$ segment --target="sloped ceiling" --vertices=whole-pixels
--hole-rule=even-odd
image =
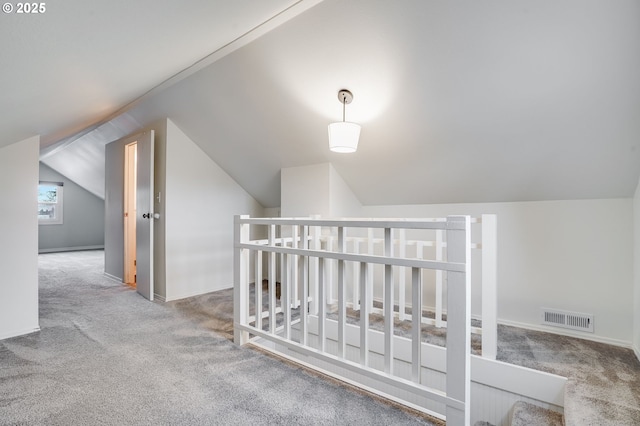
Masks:
[[[59,2],[43,2],[47,10],[38,14],[3,13],[0,17],[1,88],[0,107],[0,147],[37,134],[41,134],[44,147],[99,123],[193,65],[197,68],[204,59],[260,26],[269,26],[270,21],[278,21],[280,14],[290,18],[319,0],[192,0],[180,1],[158,0],[67,0]]]
[[[284,167],[331,162],[363,204],[395,204],[511,201],[629,197],[634,193],[640,173],[640,2],[634,0],[610,2],[597,0],[521,1],[325,0],[253,41],[183,79],[164,86],[123,110],[129,119],[142,125],[167,116],[264,206],[279,206],[279,170]],[[341,106],[336,97],[342,87],[350,89],[356,98],[347,108],[347,120],[362,123],[360,146],[356,154],[333,154],[327,148],[327,123],[341,119]]]

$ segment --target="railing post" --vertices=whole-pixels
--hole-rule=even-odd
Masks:
[[[447,367],[446,384],[447,396],[464,403],[464,410],[448,406],[446,412],[447,424],[453,426],[466,426],[470,424],[470,311],[471,307],[470,288],[470,280],[471,274],[470,267],[471,259],[470,216],[448,216],[447,221],[447,261],[453,263],[460,263],[465,264],[465,272],[459,272],[447,271],[447,341],[446,345]]]
[[[482,217],[482,312],[482,355],[483,357],[495,360],[497,353],[497,218],[495,214],[484,214]]]
[[[243,224],[240,220],[249,218],[248,214],[234,217],[234,317],[234,342],[239,345],[243,345],[247,343],[249,339],[249,333],[240,329],[239,325],[248,325],[249,280],[247,275],[249,260],[249,250],[240,248],[239,245],[249,241],[249,224]]]

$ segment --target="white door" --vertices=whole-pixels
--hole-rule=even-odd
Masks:
[[[137,178],[136,201],[136,284],[137,291],[145,298],[152,300],[154,292],[153,283],[153,230],[154,214],[153,210],[154,204],[154,131],[143,132],[137,139]]]

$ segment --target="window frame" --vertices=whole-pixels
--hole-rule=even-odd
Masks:
[[[38,188],[38,225],[60,225],[64,223],[64,186],[63,182],[39,181]],[[41,201],[40,196],[41,186],[56,187],[56,201],[54,202]],[[46,216],[40,214],[41,208],[44,205],[50,205],[54,206],[54,218],[46,218]]]

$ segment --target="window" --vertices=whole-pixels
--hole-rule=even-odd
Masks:
[[[59,182],[40,182],[38,188],[38,216],[39,224],[63,224],[63,183]]]

